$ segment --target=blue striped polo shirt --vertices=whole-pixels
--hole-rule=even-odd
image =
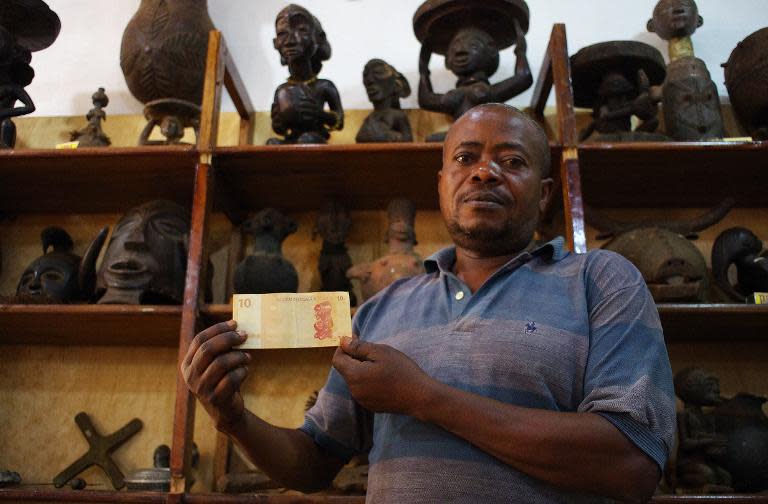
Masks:
[[[566,412],[594,412],[604,417],[663,468],[674,442],[675,408],[672,375],[657,310],[639,271],[620,255],[599,249],[580,256],[564,251],[561,237],[532,251],[522,253],[495,272],[474,294],[452,271],[456,257],[455,247],[441,250],[425,261],[426,274],[398,281],[362,305],[354,316],[353,329],[362,340],[389,345],[408,355],[430,376],[453,387],[519,406]],[[301,428],[324,450],[342,459],[370,450],[367,502],[413,503],[604,502],[602,498],[565,491],[520,472],[442,428],[402,414],[370,413],[353,400],[343,378],[333,369]]]

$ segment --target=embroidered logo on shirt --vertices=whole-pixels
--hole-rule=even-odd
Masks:
[[[531,321],[526,323],[525,329],[524,333],[529,334],[534,333],[537,329],[535,322]]]

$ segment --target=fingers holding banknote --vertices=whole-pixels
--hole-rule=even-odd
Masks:
[[[246,353],[232,348],[246,340],[246,335],[241,331],[236,331],[236,324],[233,320],[212,326],[197,334],[191,343],[182,365],[182,374],[187,385],[216,423],[218,430],[227,431],[243,416],[244,408],[240,387],[248,375],[247,365],[251,357]]]
[[[424,403],[423,398],[426,391],[433,381],[415,362],[403,353],[391,346],[366,342],[355,337],[343,339],[333,358],[333,366],[344,378],[352,395],[357,402],[370,411],[398,413],[418,416],[418,410]]]

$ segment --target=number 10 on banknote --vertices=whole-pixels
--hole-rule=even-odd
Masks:
[[[342,337],[352,335],[349,293],[345,292],[319,292],[315,293],[241,294],[233,295],[233,318],[237,323],[238,329],[246,332],[249,338],[238,348],[243,349],[270,349],[338,346]]]

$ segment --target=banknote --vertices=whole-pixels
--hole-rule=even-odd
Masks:
[[[341,336],[352,336],[349,293],[345,292],[319,292],[315,293],[247,294],[233,295],[233,318],[237,323],[238,329],[246,332],[249,338],[238,348],[243,349],[270,349],[339,346]]]

